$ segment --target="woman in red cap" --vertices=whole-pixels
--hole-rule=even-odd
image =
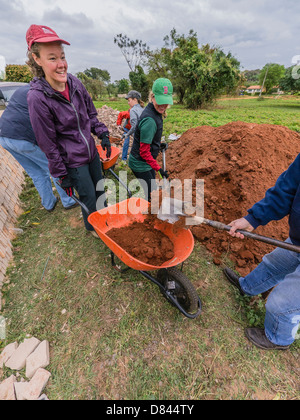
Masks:
[[[68,66],[65,56],[63,44],[70,45],[67,41],[63,40],[50,27],[38,25],[31,25],[26,34],[26,39],[28,46],[28,64],[35,76],[27,97],[31,122],[39,145],[46,155],[49,162],[49,169],[52,176],[59,178],[62,187],[71,197],[73,193],[73,186],[77,190],[80,200],[86,205],[90,212],[94,212],[98,209],[103,208],[106,204],[101,164],[92,133],[102,140],[102,146],[110,157],[111,149],[107,127],[97,119],[97,112],[89,94],[81,82],[74,76],[67,72]],[[86,212],[82,210],[84,221],[86,229],[96,235],[92,226],[88,221]]]

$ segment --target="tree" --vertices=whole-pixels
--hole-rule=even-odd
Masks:
[[[180,103],[186,102],[187,94],[190,86],[194,82],[188,78],[187,69],[189,67],[199,50],[198,45],[197,33],[192,30],[189,31],[189,35],[186,37],[183,35],[178,35],[174,27],[169,34],[164,38],[165,46],[163,53],[170,70],[170,75],[176,91],[178,95]]]
[[[245,80],[249,86],[254,84],[258,84],[259,82],[259,77],[261,70],[259,69],[255,69],[257,70],[245,70],[243,73],[243,77],[244,75]]]
[[[114,43],[118,45],[128,65],[131,72],[134,72],[138,66],[140,66],[144,63],[144,59],[146,55],[149,50],[148,46],[140,40],[132,40],[125,35],[119,33],[114,39]]]
[[[129,81],[126,79],[124,78],[115,82],[117,89],[118,93],[123,94],[128,93],[129,89]]]
[[[153,83],[157,78],[170,78],[171,74],[169,70],[168,61],[169,63],[170,50],[165,48],[161,48],[163,49],[158,49],[154,51],[149,51],[147,54],[147,64],[146,64],[148,71],[147,77],[150,87]]]
[[[87,69],[82,72],[77,73],[76,75],[83,83],[93,99],[93,100],[97,100],[99,97],[103,96],[106,91],[110,95],[113,87],[109,86],[111,77],[109,72],[107,70],[103,70],[95,67],[91,67],[90,69]]]
[[[108,97],[114,96],[112,97],[117,96],[118,90],[117,85],[114,83],[109,83],[106,87],[108,95],[110,96]]]
[[[93,67],[89,69],[85,69],[84,74],[91,78],[95,80],[99,80],[107,84],[110,82],[111,76],[110,78],[110,73],[106,70],[102,70],[98,68]]]
[[[141,96],[143,101],[147,101],[148,100],[149,90],[149,84],[146,76],[142,67],[141,66],[137,66],[135,71],[133,73],[133,71],[129,73],[130,82],[131,82],[132,89],[137,91],[141,93]]]
[[[172,82],[180,103],[184,103],[190,108],[194,109],[203,107],[212,102],[215,98],[223,93],[227,93],[237,88],[241,81],[240,64],[230,53],[226,55],[219,47],[212,47],[208,44],[204,45],[199,48],[197,33],[190,29],[188,36],[178,35],[176,29],[173,29],[168,36],[164,38],[165,45],[161,50],[154,53],[148,53],[148,65],[152,78],[156,73],[159,78],[163,74],[170,78]]]
[[[265,65],[263,69],[261,71],[259,77],[259,81],[260,85],[262,85],[265,78],[265,82],[264,86],[266,89],[267,93],[271,92],[271,91],[274,87],[279,85],[280,80],[284,77],[285,70],[285,66],[274,63],[270,63]]]
[[[205,106],[222,94],[227,94],[236,89],[241,79],[239,68],[240,63],[230,54],[226,54],[218,48],[212,48],[208,45],[204,45],[185,65],[185,72],[188,82],[188,86],[185,95],[184,100],[188,107],[195,109]]]
[[[287,68],[285,71],[284,77],[279,81],[279,88],[286,92],[290,92],[294,93],[300,91],[300,81],[299,66],[294,66]]]
[[[76,75],[81,82],[82,82],[94,101],[98,100],[105,92],[106,88],[103,81],[95,79],[92,78],[87,76],[84,72],[80,72],[76,74]]]

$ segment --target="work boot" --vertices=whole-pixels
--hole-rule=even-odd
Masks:
[[[248,339],[251,342],[257,347],[261,349],[268,350],[286,350],[291,346],[282,346],[274,344],[266,337],[264,329],[260,328],[246,328],[245,331],[245,335]]]
[[[73,202],[75,203],[67,207],[64,207],[65,210],[68,211],[79,206],[80,205],[76,202]]]
[[[225,267],[223,271],[226,277],[231,284],[237,288],[242,296],[246,295],[245,294],[242,289],[239,282],[239,278],[240,278],[234,271],[227,267]]]

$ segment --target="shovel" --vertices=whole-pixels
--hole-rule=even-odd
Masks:
[[[166,143],[161,143],[160,148],[160,149],[162,153],[163,166],[163,170],[166,171],[166,151],[168,147],[168,144]],[[166,178],[164,176],[163,181],[163,187],[165,191],[168,187],[168,182]],[[162,177],[161,174],[160,177]]]
[[[179,220],[179,217],[191,217],[196,224],[201,224],[203,223],[212,227],[216,229],[227,231],[231,231],[231,226],[222,223],[217,221],[214,221],[200,217],[187,215],[182,209],[184,208],[185,202],[180,200],[168,197],[163,198],[157,215],[158,219],[174,224],[175,222]],[[300,253],[300,246],[293,245],[279,240],[267,237],[257,234],[253,233],[243,230],[236,230],[245,236],[245,237],[260,241],[268,244],[295,252]]]

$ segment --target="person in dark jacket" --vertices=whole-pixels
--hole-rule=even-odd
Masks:
[[[27,84],[17,89],[11,98],[8,105],[0,119],[0,145],[14,157],[32,179],[35,186],[40,196],[43,207],[49,212],[53,211],[58,201],[53,192],[48,165],[48,161],[44,153],[37,144],[36,139],[30,121],[28,109],[27,96],[30,86],[31,85]],[[68,210],[76,206],[73,199],[68,196],[63,189],[56,185],[58,179],[54,178],[53,180],[61,199],[64,208]]]
[[[245,329],[246,336],[253,344],[262,349],[273,349],[286,350],[295,340],[300,322],[300,253],[278,248],[271,253],[263,257],[262,263],[244,278],[237,275],[230,268],[225,268],[224,272],[228,280],[243,294],[252,296],[260,294],[272,289],[268,297],[266,305],[266,312],[264,329],[260,328],[249,328]],[[229,223],[232,227],[229,233],[234,237],[245,238],[242,234],[236,231],[240,229],[250,231],[273,220],[279,220],[289,215],[289,224],[290,228],[289,237],[286,242],[300,246],[300,153],[295,160],[284,173],[280,175],[275,185],[266,192],[265,197],[251,208],[246,216]]]
[[[129,159],[129,166],[137,178],[142,181],[142,185],[144,190],[146,199],[150,202],[151,198],[151,193],[155,188],[155,182],[156,172],[159,172],[161,177],[168,178],[168,173],[160,167],[156,160],[160,150],[163,127],[163,117],[168,106],[173,104],[173,86],[169,79],[163,78],[159,78],[154,82],[150,96],[150,101],[140,116],[134,135],[133,143]]]
[[[73,187],[77,190],[80,200],[86,205],[90,212],[95,212],[106,205],[102,171],[100,159],[92,133],[102,140],[101,145],[110,158],[111,148],[107,126],[97,120],[97,112],[90,96],[81,82],[74,76],[67,72],[68,66],[63,48],[63,44],[71,45],[66,41],[62,39],[49,27],[38,25],[31,25],[26,34],[26,38],[28,46],[28,64],[35,75],[28,96],[29,114],[38,144],[45,153],[48,159],[50,172],[53,176],[59,178],[61,185],[69,195],[73,196]],[[93,226],[87,221],[88,215],[82,210],[85,227],[96,236]]]

